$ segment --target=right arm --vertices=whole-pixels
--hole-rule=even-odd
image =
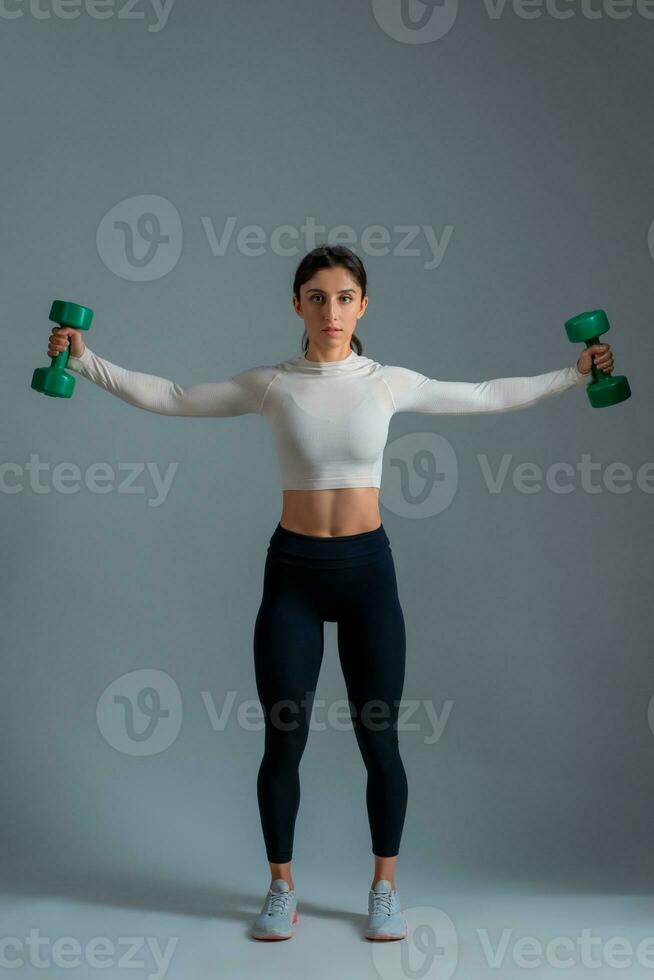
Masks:
[[[180,416],[229,417],[249,413],[259,413],[269,384],[276,372],[272,367],[256,367],[239,373],[226,381],[201,383],[184,387],[173,381],[157,376],[125,369],[95,354],[86,345],[80,357],[70,356],[66,366],[135,407],[163,415]]]

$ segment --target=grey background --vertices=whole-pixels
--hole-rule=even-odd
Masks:
[[[400,225],[454,226],[443,262],[433,270],[422,235],[419,256],[369,255],[355,242],[369,274],[370,305],[357,330],[368,356],[444,379],[474,380],[539,373],[574,364],[581,348],[568,343],[562,322],[583,309],[607,309],[617,372],[628,375],[634,397],[613,409],[592,411],[582,386],[523,411],[458,418],[405,414],[392,420],[389,441],[408,433],[439,433],[452,443],[458,462],[458,489],[449,507],[429,517],[403,516],[392,492],[381,516],[391,540],[407,627],[406,698],[453,704],[444,732],[433,745],[423,710],[400,738],[409,784],[409,804],[398,870],[406,892],[415,879],[636,893],[651,889],[652,734],[647,712],[652,693],[652,497],[632,480],[629,492],[586,492],[576,478],[572,493],[487,491],[477,460],[577,464],[585,452],[604,468],[619,460],[635,470],[652,459],[651,334],[652,253],[652,20],[633,16],[523,19],[510,8],[493,20],[482,4],[466,4],[449,34],[432,44],[404,44],[382,31],[368,3],[271,0],[235,4],[177,1],[163,30],[150,32],[151,9],[139,20],[24,16],[0,22],[2,54],[5,373],[2,458],[23,468],[33,453],[46,462],[179,465],[164,504],[150,507],[151,481],[137,478],[146,493],[36,492],[3,493],[2,866],[7,885],[87,893],[121,895],[162,879],[193,889],[251,876],[255,895],[268,876],[254,788],[264,737],[230,719],[224,731],[213,731],[201,693],[210,691],[218,711],[229,691],[239,703],[256,696],[251,649],[266,547],[281,510],[279,471],[264,418],[173,419],[135,409],[79,376],[72,400],[46,399],[29,388],[33,368],[47,363],[48,310],[54,297],[85,303],[96,311],[88,346],[119,365],[187,383],[215,380],[299,354],[303,326],[290,305],[292,275],[303,252],[248,256],[232,243],[223,257],[212,255],[201,218],[273,229],[285,224],[384,226],[397,247]],[[296,830],[295,874],[357,875],[364,896],[371,864],[363,766],[352,731],[312,731],[301,767],[302,799]],[[173,745],[148,758],[117,751],[99,732],[95,707],[108,684],[139,667],[165,671],[180,688],[184,719]],[[174,203],[183,223],[182,253],[173,269],[153,281],[129,281],[107,268],[95,238],[101,219],[118,201],[157,194]],[[333,624],[328,624],[317,699],[344,698]]]

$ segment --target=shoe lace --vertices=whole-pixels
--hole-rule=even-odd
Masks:
[[[373,893],[373,906],[372,910],[373,914],[383,912],[388,915],[392,914],[393,896],[391,892],[379,892],[377,893]]]
[[[276,893],[278,892],[269,891],[266,902],[265,911],[268,914],[272,914],[275,912],[285,912],[292,895],[292,891]]]

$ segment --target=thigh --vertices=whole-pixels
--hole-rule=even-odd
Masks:
[[[316,597],[310,570],[286,564],[268,555],[265,564],[263,593],[254,628],[254,658],[257,689],[262,706],[269,712],[277,704],[277,712],[288,702],[290,706],[283,709],[283,716],[291,720],[298,712],[305,713],[308,720],[322,661],[324,643],[323,622]]]
[[[347,598],[343,598],[337,629],[339,656],[346,684],[349,699],[357,710],[357,717],[366,701],[380,701],[389,708],[391,719],[396,720],[404,683],[406,652],[405,622],[398,593],[393,559],[390,552],[381,559],[349,570],[348,580],[343,583],[347,590]]]

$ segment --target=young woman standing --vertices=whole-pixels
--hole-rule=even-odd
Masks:
[[[383,365],[365,356],[355,329],[368,304],[366,271],[357,255],[345,247],[323,245],[304,256],[295,273],[292,302],[306,329],[301,355],[273,365],[251,368],[227,380],[183,387],[170,380],[124,369],[98,356],[85,346],[80,331],[65,326],[52,329],[47,353],[53,358],[70,344],[68,367],[136,407],[166,415],[227,417],[252,412],[265,416],[273,431],[283,474],[283,508],[269,543],[264,568],[263,592],[254,628],[254,660],[257,688],[265,719],[265,746],[257,780],[258,805],[272,883],[251,929],[257,939],[290,939],[299,916],[291,867],[295,823],[300,801],[299,766],[308,736],[311,708],[322,660],[324,621],[336,622],[339,656],[345,680],[355,736],[367,771],[366,803],[374,863],[365,936],[377,940],[403,939],[407,933],[396,885],[396,865],[407,803],[407,780],[399,751],[397,721],[405,671],[405,630],[389,539],[382,524],[378,502],[383,453],[391,417],[401,411],[459,414],[498,412],[525,407],[586,382],[592,363],[608,372],[614,367],[609,344],[599,344],[583,350],[576,365],[538,375],[473,383],[440,381],[403,367]]]

